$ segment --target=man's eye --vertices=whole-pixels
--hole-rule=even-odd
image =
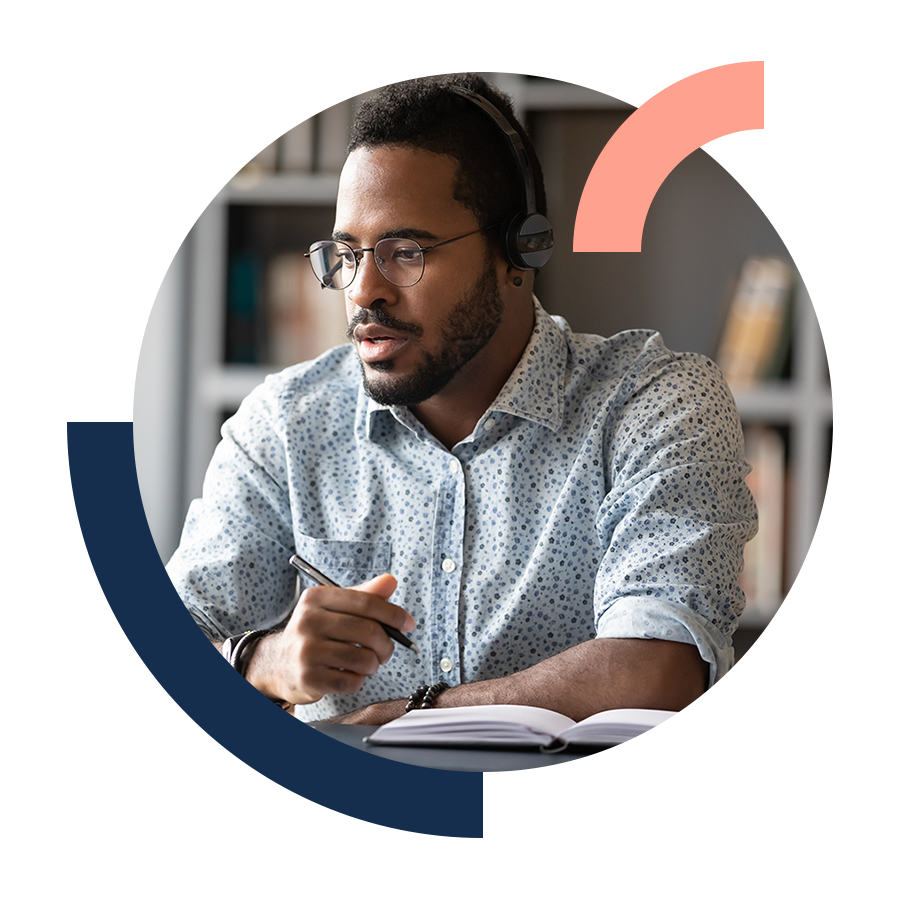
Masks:
[[[416,262],[420,259],[421,252],[418,247],[401,247],[394,248],[392,255],[392,259],[396,262],[405,263],[411,263]]]

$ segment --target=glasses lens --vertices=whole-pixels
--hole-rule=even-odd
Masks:
[[[421,279],[424,269],[424,254],[422,249],[415,241],[399,238],[381,239],[375,246],[374,254],[376,265],[386,279],[396,286],[405,287],[413,286]]]
[[[351,283],[356,270],[356,258],[352,249],[342,242],[330,241],[322,241],[314,244],[310,247],[309,254],[310,263],[316,276],[325,287],[337,290],[343,290]]]

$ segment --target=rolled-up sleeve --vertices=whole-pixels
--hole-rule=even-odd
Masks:
[[[607,419],[604,441],[608,492],[597,514],[597,531],[603,555],[595,585],[594,604],[597,636],[605,638],[637,637],[694,643],[709,666],[710,685],[722,677],[735,662],[731,639],[746,601],[737,581],[743,567],[743,547],[756,531],[756,507],[745,481],[748,472],[739,417],[723,376],[710,360],[694,354],[675,354],[661,348],[649,363],[625,377],[615,401],[615,413]]]

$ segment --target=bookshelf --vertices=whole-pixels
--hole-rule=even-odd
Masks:
[[[266,149],[222,189],[199,218],[176,257],[150,318],[163,323],[148,330],[139,365],[136,395],[136,457],[143,492],[154,497],[151,530],[164,559],[174,550],[188,502],[197,495],[223,421],[268,373],[282,367],[265,360],[234,362],[227,359],[230,262],[236,254],[236,234],[270,254],[290,246],[301,253],[310,241],[330,231],[346,132],[356,98],[321,113]],[[589,170],[604,143],[633,109],[618,100],[578,86],[520,75],[488,74],[493,81],[513,96],[541,155],[557,238],[557,254],[539,277],[536,290],[547,311],[565,316],[575,330],[607,334],[631,327],[659,328],[671,349],[699,351],[713,357],[728,303],[727,284],[742,260],[753,253],[787,253],[770,224],[746,194],[707,155],[697,150],[668,177],[650,211],[642,254],[571,254],[574,212]],[[802,281],[798,279],[789,377],[735,392],[744,425],[765,424],[777,427],[787,440],[790,473],[785,508],[784,588],[788,589],[796,576],[813,535],[823,500],[830,452],[831,402],[825,355],[815,315]],[[160,477],[151,461],[177,444],[181,478]],[[767,623],[772,611],[742,618],[742,629],[751,636]],[[177,349],[167,380],[156,377],[162,353]]]

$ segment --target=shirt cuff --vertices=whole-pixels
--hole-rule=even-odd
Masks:
[[[615,601],[600,617],[597,623],[596,638],[631,638],[669,640],[696,645],[703,660],[709,664],[709,686],[715,684],[734,665],[734,652],[732,644],[719,630],[705,619],[688,608],[673,603],[649,598],[623,597]]]

